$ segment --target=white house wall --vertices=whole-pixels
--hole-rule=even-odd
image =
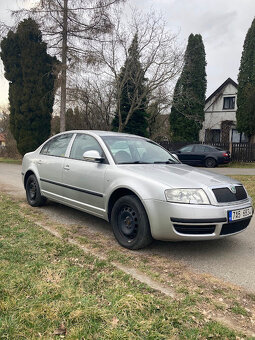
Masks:
[[[237,88],[230,83],[225,86],[221,92],[216,94],[211,100],[206,103],[205,108],[205,119],[203,124],[203,128],[200,131],[200,141],[205,141],[205,129],[221,129],[221,125],[222,121],[228,120],[233,121],[235,126],[236,120],[236,110],[237,106],[236,102]],[[230,110],[223,109],[223,98],[229,96],[235,96],[235,108]]]

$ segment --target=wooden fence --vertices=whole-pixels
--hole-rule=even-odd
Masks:
[[[208,145],[210,145],[221,148],[223,150],[228,150],[232,153],[231,154],[232,161],[241,162],[254,162],[255,160],[255,144],[243,143],[206,143]],[[182,142],[175,142],[163,141],[158,143],[171,152],[174,152],[186,145],[190,144],[192,143]],[[201,144],[205,144],[205,143],[199,143]]]

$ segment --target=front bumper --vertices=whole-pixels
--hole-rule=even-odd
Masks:
[[[150,199],[144,201],[144,205],[147,212],[150,223],[151,231],[153,238],[160,240],[174,241],[189,240],[207,240],[221,238],[226,236],[235,234],[247,228],[251,219],[251,217],[233,222],[228,222],[228,211],[251,207],[252,203],[251,199],[249,198],[244,201],[233,204],[219,205],[198,205],[171,203],[169,202]]]

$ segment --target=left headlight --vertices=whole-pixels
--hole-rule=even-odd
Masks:
[[[210,204],[210,202],[206,194],[203,189],[168,189],[166,190],[165,191],[165,196],[167,201],[177,203],[195,204],[206,205]]]

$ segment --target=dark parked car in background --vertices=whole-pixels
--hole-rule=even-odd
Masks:
[[[176,153],[179,159],[182,163],[194,166],[201,165],[210,168],[215,167],[220,164],[225,164],[231,162],[230,152],[214,146],[199,144],[193,144],[191,145],[187,145],[178,150]]]

